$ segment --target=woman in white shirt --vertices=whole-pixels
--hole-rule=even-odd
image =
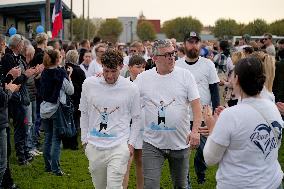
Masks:
[[[204,149],[204,159],[208,165],[219,164],[218,170],[216,174],[217,186],[218,189],[241,189],[245,188],[262,189],[282,189],[282,184],[283,173],[277,159],[281,141],[283,122],[280,114],[274,103],[266,99],[259,97],[265,82],[264,68],[259,59],[251,57],[242,59],[236,64],[234,70],[233,85],[234,93],[241,97],[238,104],[222,111],[218,117],[218,112],[212,116],[210,109],[206,107],[204,113],[205,122],[210,132],[207,142]]]

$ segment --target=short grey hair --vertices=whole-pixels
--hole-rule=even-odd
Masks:
[[[29,43],[26,47],[26,54],[31,53],[35,53],[35,51],[34,47],[30,44]]]
[[[77,64],[79,59],[79,55],[77,51],[78,50],[69,50],[66,55],[66,59],[65,61],[66,63],[70,63]]]
[[[9,47],[11,48],[15,48],[23,39],[24,41],[24,37],[18,34],[14,34],[14,35],[10,37],[9,42]]]
[[[171,41],[168,39],[164,39],[166,40],[157,40],[154,42],[153,49],[153,55],[159,55],[159,50],[160,48],[171,47],[173,46]]]

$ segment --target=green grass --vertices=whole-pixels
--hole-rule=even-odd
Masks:
[[[26,166],[21,166],[17,165],[14,149],[11,159],[11,164],[12,174],[15,182],[19,185],[21,189],[52,189],[56,188],[61,189],[74,189],[83,189],[94,188],[91,179],[91,177],[88,171],[88,161],[82,149],[76,151],[66,150],[62,150],[61,157],[61,161],[60,161],[62,170],[70,176],[61,177],[55,176],[50,173],[44,172],[44,162],[42,156],[37,157],[30,165]],[[206,173],[206,184],[201,186],[196,183],[196,175],[195,177],[193,162],[194,152],[191,153],[190,160],[190,173],[192,185],[193,188],[208,189],[212,189],[216,187],[215,175],[216,171],[216,167],[209,167]],[[171,181],[168,168],[168,164],[166,160],[162,173],[161,185],[164,189],[168,189],[172,188]],[[135,189],[135,174],[134,163],[131,168],[129,184],[129,189]],[[283,144],[279,152],[279,160],[283,168],[284,165],[284,157]]]

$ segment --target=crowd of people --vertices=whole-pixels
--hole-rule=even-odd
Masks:
[[[13,182],[9,160],[11,153],[11,127],[13,132],[16,155],[19,165],[24,166],[29,165],[36,156],[44,155],[43,170],[63,177],[65,173],[60,165],[60,155],[61,149],[79,150],[81,143],[89,162],[89,169],[94,186],[99,189],[128,189],[128,184],[130,167],[134,159],[136,167],[136,188],[159,189],[163,164],[168,159],[173,188],[191,188],[191,179],[189,175],[189,155],[195,151],[194,168],[198,184],[204,184],[206,180],[206,171],[210,165],[219,164],[216,176],[217,188],[224,189],[232,188],[282,189],[283,172],[278,161],[278,151],[281,145],[284,111],[284,40],[278,41],[275,47],[272,41],[273,36],[266,32],[261,39],[253,41],[248,34],[243,35],[242,39],[234,44],[227,40],[213,41],[202,41],[198,33],[192,31],[185,35],[183,42],[177,43],[174,38],[154,41],[135,41],[128,45],[119,43],[113,44],[95,37],[92,42],[85,40],[64,44],[59,40],[49,40],[47,34],[39,32],[34,39],[27,39],[16,33],[8,39],[0,35],[0,74],[1,78],[0,95],[0,188],[20,188]],[[74,127],[75,131],[71,136],[66,134],[68,127]],[[39,143],[41,138],[45,138],[43,144]]]

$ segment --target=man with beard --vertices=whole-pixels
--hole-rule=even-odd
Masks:
[[[218,86],[219,80],[214,64],[211,60],[200,56],[200,38],[196,32],[191,32],[185,36],[184,40],[184,44],[186,56],[185,59],[181,59],[177,61],[176,65],[185,69],[189,70],[194,76],[196,81],[200,96],[202,106],[209,105],[214,109],[218,106],[220,102]],[[203,154],[203,150],[208,134],[208,130],[203,121],[199,129],[201,134],[199,147],[197,149],[194,160],[195,171],[197,176],[197,180],[199,184],[203,184],[205,181],[205,171],[207,167],[204,160]],[[190,117],[193,117],[192,111],[190,111]],[[192,124],[193,120],[191,120],[191,128]]]

